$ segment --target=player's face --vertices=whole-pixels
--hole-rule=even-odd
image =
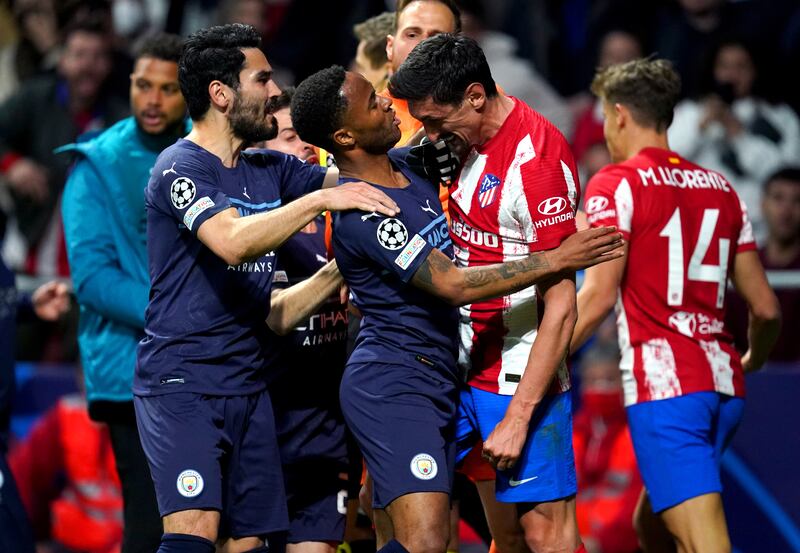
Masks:
[[[722,48],[717,55],[714,66],[714,77],[717,82],[724,83],[732,85],[734,93],[737,98],[747,97],[751,94],[753,85],[755,78],[755,68],[752,60],[748,52],[740,46],[736,45],[730,45]]]
[[[277,135],[274,139],[265,141],[264,147],[295,156],[301,160],[311,163],[318,163],[318,158],[312,145],[302,140],[294,128],[292,122],[290,114],[289,107],[278,110],[273,114],[277,122],[278,131]]]
[[[769,184],[762,201],[762,209],[769,231],[770,237],[779,242],[790,243],[796,241],[800,235],[800,183],[786,180],[775,180]]]
[[[625,160],[624,151],[621,146],[621,137],[618,119],[618,115],[613,105],[603,99],[602,103],[603,107],[604,120],[603,129],[606,143],[612,162],[617,163]]]
[[[397,143],[401,136],[401,132],[399,128],[400,121],[396,116],[390,99],[376,95],[374,88],[362,75],[348,71],[342,89],[348,104],[345,120],[345,127],[354,137],[358,147],[368,152],[378,154],[385,153]]]
[[[454,33],[456,28],[456,22],[453,14],[447,6],[440,2],[428,0],[421,0],[410,3],[398,16],[395,35],[389,35],[387,39],[387,55],[393,71],[397,70],[417,44],[426,39],[441,33]]]
[[[131,109],[136,119],[138,126],[147,134],[156,135],[171,131],[181,124],[185,116],[186,106],[178,83],[178,67],[177,63],[150,57],[142,57],[136,61],[133,72],[130,77],[131,81],[130,92]]]
[[[473,145],[478,144],[480,139],[481,116],[468,101],[464,100],[459,104],[438,104],[429,97],[424,100],[409,102],[409,111],[411,115],[422,123],[428,137],[432,142],[443,138],[447,143],[454,154],[463,159]]]
[[[234,91],[234,97],[228,111],[228,116],[234,135],[243,140],[250,143],[274,138],[278,131],[278,124],[272,112],[273,99],[280,94],[280,90],[272,79],[272,69],[263,53],[258,48],[248,48],[242,50],[245,55],[245,64],[239,75],[239,89]]]

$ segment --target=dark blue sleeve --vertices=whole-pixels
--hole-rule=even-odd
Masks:
[[[424,238],[414,232],[410,232],[402,213],[393,219],[373,214],[353,211],[342,214],[334,227],[335,243],[348,253],[357,255],[361,259],[370,260],[396,276],[406,283],[410,281],[417,270],[423,263],[433,249]]]
[[[196,235],[202,223],[220,211],[231,207],[229,200],[219,187],[218,177],[212,168],[208,167],[202,159],[193,157],[189,152],[182,151],[174,155],[160,156],[153,168],[146,190],[146,199],[151,206],[180,222]]]
[[[280,195],[283,202],[287,203],[313,191],[319,190],[322,186],[327,169],[316,164],[305,163],[294,156],[271,150],[261,149],[263,150],[249,150],[244,154],[252,164],[267,169],[274,174],[280,188]]]

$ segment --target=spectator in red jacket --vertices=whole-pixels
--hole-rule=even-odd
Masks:
[[[577,509],[578,526],[588,553],[631,553],[638,550],[637,536],[633,526],[633,515],[642,487],[624,410],[618,356],[615,349],[595,348],[584,355],[581,374],[581,405],[574,418],[573,443],[578,480]]]

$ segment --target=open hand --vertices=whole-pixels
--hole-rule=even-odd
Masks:
[[[580,231],[568,237],[553,253],[557,256],[557,262],[563,271],[574,271],[588,267],[607,261],[620,258],[625,254],[624,242],[620,233],[616,231],[616,227],[601,227]]]
[[[376,212],[390,217],[396,215],[400,210],[398,206],[390,197],[380,190],[364,182],[353,182],[330,188],[321,190],[320,193],[325,194],[325,209],[333,211],[340,211],[356,209],[368,212]]]

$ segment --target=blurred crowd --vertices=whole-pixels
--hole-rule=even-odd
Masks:
[[[765,268],[791,275],[776,284],[784,315],[783,335],[773,354],[775,362],[800,364],[800,342],[792,339],[800,323],[800,77],[800,7],[795,0],[559,0],[460,0],[462,32],[476,39],[485,52],[495,79],[506,93],[520,98],[551,120],[571,142],[583,182],[611,161],[603,139],[602,109],[587,89],[596,68],[654,54],[671,60],[682,76],[684,96],[669,132],[670,147],[688,159],[727,176],[748,208]],[[159,30],[184,35],[213,24],[239,22],[251,24],[262,32],[264,49],[282,86],[294,85],[312,72],[335,63],[355,68],[381,89],[393,65],[386,55],[386,36],[395,31],[393,0],[184,0],[0,0],[0,243],[3,262],[13,271],[20,291],[62,297],[42,284],[54,279],[69,285],[70,273],[61,218],[62,191],[73,159],[58,148],[93,136],[130,114],[129,90],[135,52],[142,39]],[[597,543],[595,551],[635,551],[633,528],[618,529],[621,520],[628,524],[641,486],[624,421],[613,325],[605,325],[580,367],[583,413],[575,418],[575,446],[584,505],[581,530]],[[34,515],[49,509],[36,499],[51,495],[58,459],[87,466],[66,454],[77,443],[61,444],[53,454],[34,453],[52,449],[59,424],[91,426],[79,397],[61,401],[10,459],[27,506]],[[17,359],[76,363],[77,307],[63,315],[19,321],[16,343]],[[104,473],[97,508],[118,525],[119,494],[114,471],[108,468],[108,436],[101,433],[88,438],[96,449],[92,462]],[[728,323],[741,344],[746,341],[746,310],[732,297]],[[19,301],[12,284],[6,282],[0,310]],[[104,543],[118,541],[121,530],[112,524]],[[73,516],[67,500],[57,508],[62,516]]]

